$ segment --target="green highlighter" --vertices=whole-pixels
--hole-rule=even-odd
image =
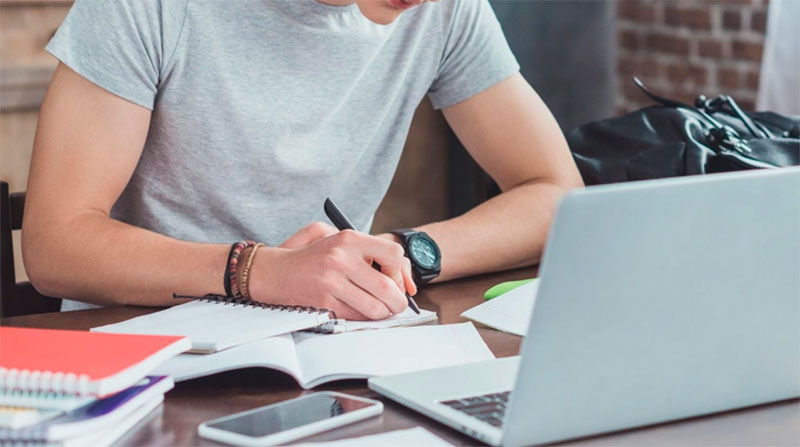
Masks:
[[[496,285],[490,288],[485,292],[484,296],[485,300],[489,300],[494,298],[500,295],[523,285],[529,283],[536,278],[532,278],[528,279],[519,280],[504,282]]]

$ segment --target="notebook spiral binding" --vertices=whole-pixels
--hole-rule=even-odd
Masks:
[[[51,446],[60,445],[56,442],[48,442],[46,434],[46,427],[41,427],[37,425],[31,427],[25,427],[17,429],[0,428],[0,447],[11,446],[17,447],[40,446]]]
[[[50,390],[40,390],[0,389],[0,406],[19,407],[33,407],[41,409],[54,409],[64,411],[69,411],[94,401],[94,397],[67,394]]]
[[[65,374],[61,372],[11,369],[0,366],[0,390],[4,393],[8,392],[51,393],[56,393],[74,395],[85,395],[89,393],[89,386],[90,378],[86,375]]]
[[[289,305],[263,303],[249,299],[215,294],[207,294],[201,297],[173,294],[173,299],[193,299],[218,304],[258,308],[272,309],[280,311],[313,313],[324,314],[328,314],[332,321],[337,319],[335,312],[330,309],[311,306]]]

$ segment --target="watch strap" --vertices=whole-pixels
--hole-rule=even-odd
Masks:
[[[400,236],[404,243],[408,237],[413,234],[417,233],[419,231],[410,228],[406,228],[404,229],[400,229],[390,230],[389,232],[398,236]]]

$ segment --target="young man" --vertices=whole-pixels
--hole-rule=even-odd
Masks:
[[[48,48],[60,61],[42,107],[31,167],[23,234],[23,253],[28,274],[36,287],[45,294],[65,298],[64,309],[106,304],[172,305],[172,294],[226,294],[223,273],[230,263],[231,243],[249,238],[267,244],[262,249],[246,248],[232,274],[240,279],[247,263],[248,296],[260,302],[325,306],[344,318],[383,318],[406,308],[405,292],[416,293],[411,266],[396,234],[370,235],[332,229],[321,210],[325,196],[333,197],[358,228],[367,228],[390,182],[415,108],[427,93],[476,161],[497,181],[503,193],[457,218],[418,227],[441,247],[441,272],[426,272],[443,280],[531,264],[539,259],[556,200],[568,189],[582,184],[559,128],[546,107],[522,77],[487,0],[242,0],[234,2],[171,0],[78,0]],[[374,260],[382,266],[380,273],[370,267]]]

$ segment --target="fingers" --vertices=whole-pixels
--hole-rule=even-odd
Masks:
[[[299,230],[280,245],[281,248],[299,248],[330,236],[339,232],[336,228],[328,224],[321,222],[312,222]]]
[[[402,273],[404,284],[405,285],[404,290],[411,295],[416,295],[418,290],[413,278],[411,267],[411,261],[406,257],[404,257],[404,265],[402,269]]]
[[[410,265],[405,257],[403,247],[392,241],[379,237],[346,230],[335,236],[340,238],[341,243],[347,246],[352,246],[359,247],[364,256],[364,260],[371,264],[373,261],[381,266],[381,272],[393,280],[399,289],[404,293],[407,289],[406,275],[410,278],[411,272]],[[417,289],[412,286],[415,294]]]
[[[330,270],[323,274],[324,289],[327,298],[323,300],[322,306],[334,310],[338,318],[361,320],[378,320],[390,317],[392,312],[383,301],[365,290],[345,276],[341,275],[337,272]],[[392,282],[375,270],[369,269],[371,275],[383,277],[390,286],[396,288]]]
[[[416,295],[417,291],[417,287],[413,279],[411,264],[411,261],[404,255],[402,259],[402,264],[399,277],[395,276],[395,280],[400,288],[411,295]],[[402,247],[398,241],[398,237],[389,233],[386,233],[375,236],[381,238],[396,244]],[[383,272],[386,274],[392,274],[389,272]]]
[[[380,272],[385,276],[390,279],[401,292],[405,293],[406,289],[406,285],[404,280],[402,268],[398,270],[399,269],[391,269],[381,266]]]
[[[383,302],[353,283],[347,283],[334,293],[334,298],[360,315],[358,319],[369,320],[378,320],[390,317],[392,313],[388,307]]]
[[[349,320],[360,321],[370,320],[371,319],[362,313],[356,310],[345,302],[332,296],[330,302],[322,306],[335,312],[336,318]]]
[[[358,287],[364,293],[369,295],[373,301],[378,301],[393,314],[397,314],[403,312],[407,306],[407,301],[404,291],[400,289],[394,281],[386,275],[379,272],[364,264],[355,268],[351,273],[350,279],[354,286]],[[358,310],[361,311],[359,307],[354,307]],[[355,305],[348,301],[351,306]],[[370,316],[368,312],[364,314]],[[381,318],[389,317],[388,315]]]
[[[370,319],[379,319],[404,311],[407,306],[405,294],[406,287],[403,269],[408,268],[402,247],[393,242],[361,233],[345,230],[331,237],[328,242],[332,245],[325,270],[345,272],[344,276],[353,287],[333,294]],[[371,267],[373,260],[383,264],[380,272]]]

